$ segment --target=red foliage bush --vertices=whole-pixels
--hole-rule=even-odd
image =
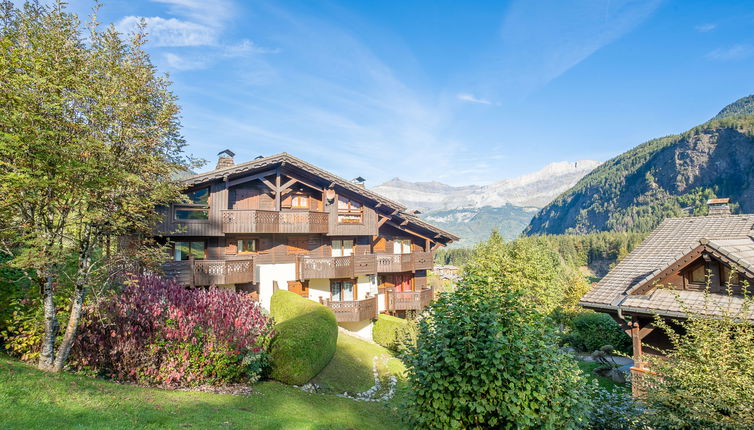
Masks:
[[[123,289],[87,307],[70,363],[79,369],[92,371],[105,376],[138,383],[169,386],[180,386],[227,383],[242,380],[256,381],[268,365],[268,347],[273,334],[273,320],[263,313],[259,305],[244,294],[214,288],[206,289],[188,289],[174,282],[155,276],[139,276],[131,279]]]

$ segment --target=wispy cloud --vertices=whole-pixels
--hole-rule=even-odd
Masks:
[[[501,30],[502,47],[499,52],[498,68],[491,70],[488,79],[494,77],[505,86],[505,90],[522,93],[541,87],[586,59],[602,48],[631,31],[653,14],[663,0],[576,0],[569,2],[554,0],[539,1],[515,0],[509,8],[504,18]]]
[[[166,19],[158,16],[150,17],[126,16],[117,23],[116,28],[120,33],[127,34],[132,33],[137,31],[140,22],[144,22],[152,45],[158,47],[184,47],[216,45],[218,36],[218,30],[204,25],[192,22],[171,18]]]
[[[717,26],[717,24],[711,23],[705,23],[707,24],[703,24],[695,26],[694,29],[698,32],[703,32],[701,33],[708,32],[714,30]]]
[[[455,97],[460,101],[479,104],[488,105],[494,104],[489,100],[482,98],[477,97],[472,94],[468,93],[460,93]]]
[[[706,54],[705,58],[718,61],[733,61],[745,59],[754,55],[754,47],[746,44],[738,44],[725,48],[718,48]]]
[[[169,66],[173,69],[178,70],[191,70],[202,69],[207,67],[207,62],[200,59],[185,58],[176,54],[170,53],[166,53],[164,56],[165,60]]]

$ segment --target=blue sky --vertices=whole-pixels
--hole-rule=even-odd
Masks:
[[[504,2],[414,1],[287,2],[222,0],[106,1],[99,18],[127,32],[143,16],[152,35],[148,50],[159,70],[170,74],[183,109],[182,121],[189,152],[209,160],[208,169],[214,166],[217,152],[230,147],[239,161],[286,151],[348,178],[363,175],[370,187],[397,176],[407,180],[436,180],[454,185],[487,183],[537,170],[549,162],[592,158],[603,161],[649,139],[680,132],[709,119],[727,103],[754,92],[754,1],[694,1],[516,0]],[[87,14],[89,1],[73,0],[72,9]]]

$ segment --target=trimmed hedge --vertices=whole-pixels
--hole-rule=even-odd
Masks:
[[[408,325],[408,321],[404,319],[384,314],[380,314],[373,326],[372,333],[374,342],[386,348],[393,350],[397,350],[404,331]]]
[[[616,350],[625,353],[631,353],[631,339],[608,314],[589,311],[578,314],[573,320],[571,332],[565,335],[562,341],[578,350],[586,352],[592,352],[599,349],[603,346],[610,345]]]
[[[271,345],[270,352],[272,365],[271,378],[290,385],[302,385],[318,374],[331,360],[335,353],[338,331],[335,315],[329,308],[289,291],[279,290],[271,298],[271,314],[276,322],[275,328],[276,336]]]

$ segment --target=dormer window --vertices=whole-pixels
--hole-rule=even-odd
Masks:
[[[186,193],[186,197],[189,203],[183,203],[175,205],[175,218],[178,220],[209,220],[209,204],[210,196],[209,187],[203,188]]]
[[[736,272],[731,270],[728,266],[722,265],[721,276],[721,285],[726,286],[730,285],[731,286],[737,286],[741,285],[739,274]]]
[[[707,280],[705,266],[704,264],[700,264],[690,270],[689,273],[689,282],[696,284],[706,284]]]
[[[363,205],[360,203],[342,196],[338,196],[338,223],[361,223],[363,220]]]

